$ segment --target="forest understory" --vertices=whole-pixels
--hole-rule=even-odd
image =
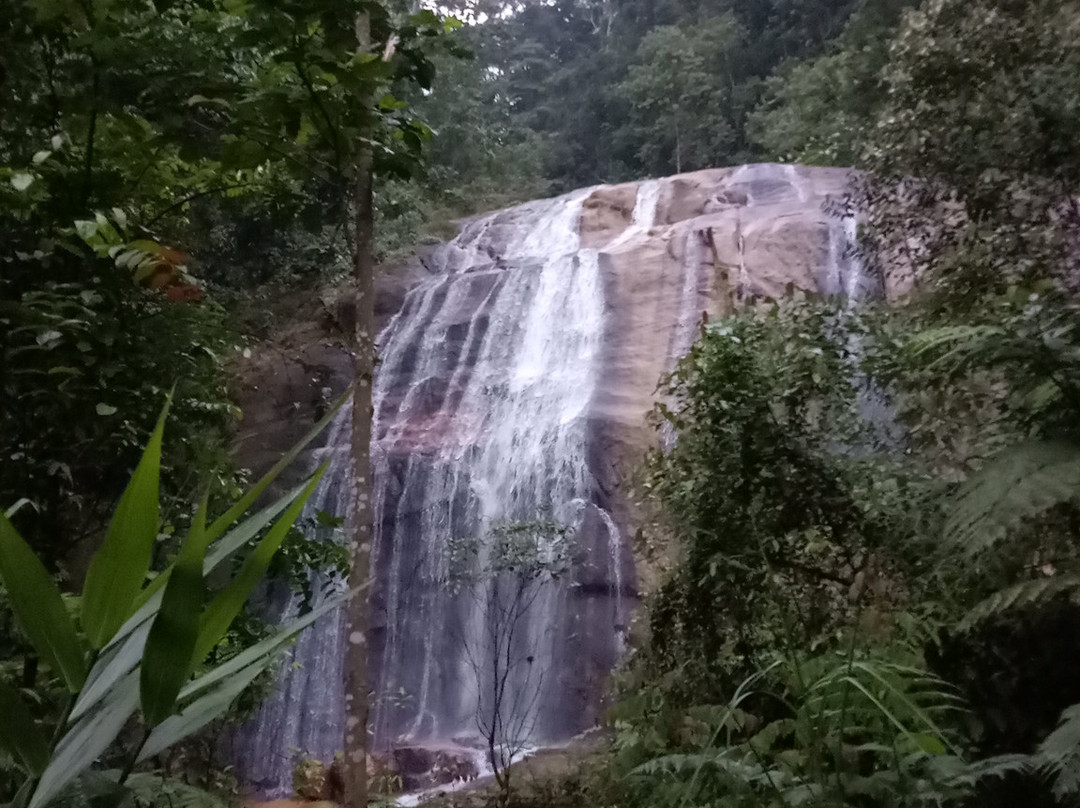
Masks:
[[[759,162],[856,168],[834,215],[858,219],[857,259],[869,277],[899,279],[905,293],[858,303],[819,293],[723,302],[656,391],[654,447],[638,460],[632,482],[635,558],[656,571],[628,630],[629,647],[610,678],[599,739],[510,765],[523,746],[488,716],[493,782],[431,797],[435,806],[758,808],[1065,808],[1080,804],[1080,132],[1080,2],[1066,0],[470,0],[423,7],[381,0],[0,0],[0,804],[12,808],[218,808],[251,799],[223,750],[269,694],[283,654],[317,617],[339,606],[347,611],[350,670],[365,670],[371,541],[369,480],[359,473],[352,516],[304,511],[327,469],[285,471],[345,404],[320,374],[353,376],[354,465],[368,471],[376,336],[401,306],[418,258],[475,214],[583,188]],[[297,767],[297,794],[356,806],[397,800],[403,776],[368,750],[369,681],[361,674],[345,683],[349,727],[337,763]],[[517,609],[538,583],[566,575],[565,526],[540,520],[495,526],[492,557],[447,536],[448,553],[468,556],[470,576],[514,589]],[[314,392],[283,416],[251,382],[259,368],[290,365]],[[283,460],[241,450],[245,428],[281,417]],[[259,605],[268,586],[293,594],[296,618],[280,626]]]

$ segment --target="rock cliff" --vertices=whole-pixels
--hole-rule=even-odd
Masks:
[[[760,165],[704,171],[634,184],[598,187],[469,219],[456,240],[427,250],[383,286],[384,314],[401,302],[381,338],[374,444],[378,587],[374,594],[373,638],[380,695],[403,693],[401,700],[376,699],[374,727],[377,745],[468,741],[490,683],[470,662],[491,632],[491,611],[466,602],[443,586],[446,542],[457,536],[479,535],[502,521],[545,517],[573,525],[578,537],[572,576],[542,592],[525,628],[529,666],[511,676],[510,694],[529,703],[523,725],[538,744],[567,738],[597,721],[607,674],[620,654],[638,588],[630,541],[634,527],[624,479],[656,437],[644,419],[655,400],[657,382],[690,347],[703,316],[716,316],[751,298],[778,297],[790,288],[847,295],[868,283],[852,253],[855,220],[832,214],[850,176],[846,170]],[[242,740],[238,761],[243,774],[268,796],[282,796],[292,779],[288,762],[300,751],[328,761],[340,745],[339,624],[330,619],[304,637],[296,653],[304,668],[287,671],[276,697]],[[346,352],[330,323],[348,321],[348,313],[325,305],[316,324],[297,324],[242,371],[241,406],[257,415],[245,433],[239,456],[256,463],[289,442],[281,421],[301,425],[327,393],[345,386]],[[346,462],[320,501],[344,511]]]

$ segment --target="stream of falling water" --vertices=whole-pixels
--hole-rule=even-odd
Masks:
[[[544,586],[515,641],[513,652],[529,661],[510,678],[508,702],[523,706],[530,745],[562,742],[595,722],[604,678],[621,654],[630,610],[623,599],[625,547],[593,471],[590,405],[603,370],[604,302],[600,254],[579,244],[579,221],[587,190],[474,218],[454,240],[427,256],[432,276],[409,292],[400,311],[380,337],[380,359],[373,399],[375,417],[372,449],[376,587],[372,594],[371,642],[375,696],[371,724],[376,752],[400,745],[477,746],[476,711],[490,685],[469,656],[491,629],[487,595],[470,599],[448,587],[447,543],[458,538],[487,536],[491,527],[507,521],[547,519],[568,526],[577,535],[572,575]],[[331,614],[302,635],[279,677],[275,693],[234,740],[233,757],[245,782],[265,799],[290,796],[295,763],[303,755],[330,761],[344,740],[341,616]],[[669,348],[672,362],[689,349],[710,288],[712,264],[699,231],[690,227],[686,236],[677,315]],[[745,207],[805,204],[816,195],[795,166],[757,165],[732,171],[726,187],[745,192]],[[860,298],[869,286],[854,250],[855,218],[829,220],[818,282],[822,292]],[[332,458],[331,467],[311,507],[345,516],[348,507],[349,427],[347,412],[336,421],[320,456]],[[630,226],[607,250],[624,245],[655,227],[663,181],[640,184]],[[739,248],[740,288],[750,288],[743,228],[741,218],[734,234]],[[270,598],[281,614],[294,607],[287,592]],[[545,672],[540,682],[528,668]]]
[[[376,750],[404,744],[477,744],[476,713],[491,685],[474,660],[490,631],[487,596],[467,597],[448,586],[447,543],[456,538],[486,536],[490,528],[506,521],[549,520],[569,527],[576,536],[574,570],[569,579],[545,583],[515,636],[513,651],[530,662],[511,674],[505,703],[526,713],[517,722],[532,743],[562,741],[594,723],[600,683],[619,655],[624,626],[621,535],[605,509],[589,460],[588,411],[598,377],[605,308],[597,251],[580,247],[578,232],[582,204],[588,190],[479,217],[429,258],[434,277],[409,292],[400,312],[380,337],[380,363],[374,393],[373,472],[376,588],[371,596],[375,691],[371,722]],[[276,691],[236,740],[233,756],[245,780],[265,799],[290,795],[295,762],[303,755],[329,761],[342,746],[341,619],[333,614],[305,633],[279,676]],[[344,516],[348,505],[348,415],[337,420],[324,451],[334,458],[315,507]],[[655,195],[634,225],[648,227],[655,209]]]

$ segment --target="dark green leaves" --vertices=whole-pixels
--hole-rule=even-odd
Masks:
[[[144,583],[149,567],[153,543],[157,535],[159,519],[159,482],[162,440],[165,420],[169,407],[167,401],[141,459],[113,515],[104,543],[90,564],[83,595],[83,627],[93,648],[102,648],[132,613],[134,603]]]
[[[34,722],[33,718],[17,691],[0,680],[0,750],[6,751],[18,760],[31,774],[38,775],[44,770],[48,762],[49,752],[46,740]]]
[[[190,664],[199,663],[221,639],[255,587],[265,574],[274,555],[328,468],[328,464],[324,464],[316,472],[302,493],[256,547],[234,578],[214,599],[207,608],[198,629],[198,639],[193,649],[194,654]]]
[[[206,527],[206,501],[204,497],[163,593],[160,608],[148,635],[141,666],[140,689],[142,710],[147,723],[153,728],[172,714],[181,688],[192,672],[192,657],[199,631],[199,617],[204,599],[203,564],[208,543]]]
[[[86,666],[84,649],[54,581],[6,516],[0,511],[0,579],[7,590],[9,601],[22,629],[43,660],[62,676],[71,693],[78,692],[85,680]]]
[[[1058,504],[1075,500],[1080,494],[1080,447],[1066,442],[1031,442],[1003,451],[964,484],[957,495],[945,529],[945,540],[953,547],[973,555],[990,547],[1007,534],[1010,529]]]

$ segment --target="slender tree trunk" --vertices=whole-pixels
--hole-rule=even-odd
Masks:
[[[676,119],[675,124],[676,154],[676,174],[682,174],[681,165],[681,140],[680,129],[678,119]]]
[[[372,523],[373,519],[370,453],[373,415],[372,396],[375,363],[372,165],[372,151],[363,146],[357,154],[349,191],[350,245],[355,286],[354,392],[353,397],[351,442],[352,460],[352,526],[350,586],[363,588],[348,605],[347,646],[344,676],[344,691],[346,720],[344,781],[345,791],[344,801],[346,808],[365,808],[368,801],[368,755],[369,671],[368,635],[371,583]],[[370,49],[370,21],[365,13],[356,19],[358,52]]]

